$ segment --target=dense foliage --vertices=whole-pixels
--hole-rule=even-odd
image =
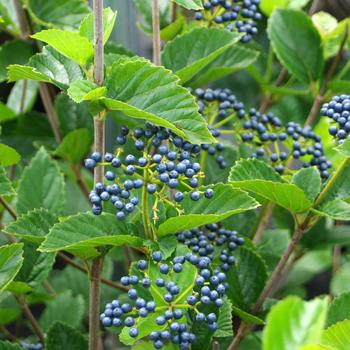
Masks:
[[[350,265],[348,260],[350,241],[350,59],[349,18],[339,20],[326,12],[313,13],[314,5],[307,0],[164,0],[133,0],[140,18],[139,29],[153,40],[153,63],[109,39],[117,20],[117,12],[103,6],[103,0],[93,0],[93,11],[85,0],[0,0],[2,43],[0,50],[0,78],[2,83],[0,117],[0,350],[100,350],[104,349],[163,350],[348,350],[350,346]],[[112,145],[104,136],[116,129]]]

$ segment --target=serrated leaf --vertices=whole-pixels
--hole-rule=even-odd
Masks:
[[[328,300],[327,298],[321,299],[315,299],[311,301],[304,301],[296,297],[288,297],[275,305],[271,310],[267,318],[266,325],[263,335],[263,350],[297,349],[301,346],[316,343],[320,340],[326,317]]]
[[[94,51],[92,43],[85,38],[81,36],[77,33],[56,29],[49,29],[33,34],[32,38],[42,41],[48,44],[63,55],[75,61],[80,65],[84,66],[94,55]]]
[[[23,350],[23,348],[19,346],[19,345],[15,343],[11,343],[7,341],[0,341],[0,350]]]
[[[264,324],[264,321],[256,316],[249,313],[233,305],[232,306],[232,312],[237,316],[243,321],[247,324],[257,325],[261,325]]]
[[[262,161],[249,159],[244,159],[236,163],[232,168],[230,173],[229,180],[233,186],[245,190],[250,191],[262,197],[271,201],[276,204],[285,208],[293,213],[299,213],[308,210],[312,204],[304,192],[297,186],[293,184],[287,183],[270,167]]]
[[[9,195],[13,195],[15,192],[6,174],[6,172],[4,168],[0,166],[0,196]]]
[[[57,217],[49,212],[47,209],[42,208],[40,209],[35,209],[26,213],[18,218],[17,220],[12,222],[4,228],[4,232],[5,232],[11,235],[14,235],[33,242],[38,243],[42,242],[45,237],[49,232],[50,228],[58,221]]]
[[[210,199],[208,199],[203,196],[197,201],[191,200],[190,195],[187,194],[181,204],[184,210],[184,214],[175,217],[171,217],[159,225],[157,232],[159,237],[164,236],[208,224],[217,222],[225,219],[233,215],[258,207],[258,203],[244,192],[234,189],[231,185],[219,183],[212,187],[214,191],[214,196]]]
[[[222,54],[206,67],[206,69],[199,73],[194,79],[195,79],[191,86],[198,87],[208,84],[208,83],[222,78],[235,72],[246,68],[255,62],[259,58],[260,52],[251,48],[248,48],[243,45],[236,44],[226,50]]]
[[[110,7],[103,9],[103,15],[104,31],[103,38],[104,44],[106,44],[113,29],[116,21],[117,15],[117,10],[115,13]],[[90,13],[89,15],[84,18],[80,25],[79,30],[80,35],[87,38],[87,39],[93,43],[94,41],[94,32],[93,13]]]
[[[0,247],[0,292],[4,291],[6,288],[13,280],[15,278],[21,267],[23,262],[23,246],[22,242],[17,244],[5,245]]]
[[[53,1],[39,0],[28,0],[26,3],[31,16],[36,23],[48,27],[53,27],[65,29],[77,29],[80,23],[90,10],[86,1],[76,0],[57,0]]]
[[[38,83],[34,81],[28,81],[20,80],[22,81],[17,81],[11,90],[10,94],[7,101],[7,107],[11,108],[12,111],[16,114],[25,113],[29,112],[32,108],[35,102],[37,96],[38,88]],[[23,94],[24,95],[23,106],[21,103],[17,103],[21,100]],[[1,121],[1,116],[0,119]]]
[[[342,144],[337,147],[336,146],[336,150],[346,157],[350,157],[350,139],[346,139]]]
[[[313,210],[316,214],[334,219],[335,220],[350,220],[350,204],[340,199],[334,199],[336,200],[329,201],[323,204],[318,208],[314,210]]]
[[[60,213],[64,210],[65,204],[65,194],[64,179],[57,164],[50,157],[44,148],[41,148],[31,161],[30,165],[26,167],[22,174],[18,188],[17,207],[17,211],[21,214],[36,208],[45,208],[54,213]]]
[[[217,331],[214,333],[214,337],[217,338],[232,337],[233,335],[232,320],[232,304],[227,297],[224,301],[224,304],[220,309],[219,315],[217,323],[218,327]]]
[[[87,338],[75,329],[62,322],[55,322],[49,330],[47,335],[46,344],[46,350],[63,350],[61,349],[70,350],[88,350],[88,343]]]
[[[77,296],[73,296],[71,291],[67,291],[59,295],[53,300],[47,302],[47,305],[39,319],[39,323],[43,330],[47,331],[53,323],[57,321],[61,321],[75,328],[79,327],[84,315],[85,305],[83,297],[79,295]]]
[[[102,98],[101,101],[108,109],[114,110],[118,110],[129,116],[134,118],[147,120],[158,125],[168,128],[183,137],[194,143],[211,143],[215,142],[207,127],[204,119],[198,112],[198,107],[192,95],[184,88],[180,86],[178,78],[169,71],[161,67],[156,66],[145,60],[129,58],[122,58],[113,65],[109,74],[106,80],[106,86],[108,90],[108,98]]]
[[[95,216],[90,213],[81,213],[70,217],[63,221],[54,225],[47,236],[45,240],[39,248],[40,251],[47,252],[53,252],[61,250],[65,250],[83,257],[90,257],[98,255],[96,247],[108,245],[113,246],[120,246],[124,245],[137,246],[141,246],[143,242],[141,238],[130,234],[130,226],[117,220],[114,215],[105,213],[100,216]]]
[[[324,62],[320,35],[314,27],[310,18],[304,12],[295,10],[285,9],[279,9],[274,11],[269,21],[268,28],[268,32],[271,43],[278,58],[281,62],[288,70],[292,74],[298,79],[306,83],[318,80],[322,74]]]
[[[230,286],[228,290],[227,294],[233,305],[243,310],[248,311],[258,298],[264,287],[267,279],[267,271],[265,263],[259,255],[250,249],[242,247],[240,247],[235,256],[237,261],[227,274],[227,280]]]
[[[8,82],[13,82],[21,80],[32,80],[46,82],[52,83],[51,79],[49,78],[45,75],[37,71],[35,68],[28,66],[19,65],[15,64],[16,65],[12,65],[8,66]]]
[[[67,134],[64,138],[61,143],[55,151],[55,154],[70,162],[75,163],[79,163],[89,151],[92,141],[89,131],[86,129],[77,129]]]
[[[327,324],[328,327],[337,323],[338,322],[348,319],[350,319],[350,292],[346,292],[341,294],[333,300],[330,304],[328,309]]]
[[[175,2],[179,5],[189,10],[198,10],[203,9],[202,1],[200,0],[172,0]]]
[[[105,96],[106,96],[107,91],[106,87],[102,86],[102,87],[97,86],[95,83],[85,80],[79,80],[72,83],[67,91],[68,94],[70,98],[74,101],[78,103],[89,100],[93,101]]]
[[[321,344],[327,346],[331,347],[338,350],[348,350],[350,346],[350,320],[345,320],[335,324],[328,328],[323,332],[322,337]]]
[[[29,59],[33,53],[33,48],[31,44],[27,42],[20,40],[15,40],[9,41],[3,44],[0,48],[0,80],[1,82],[5,80],[7,75],[7,67],[12,64],[26,64]]]
[[[55,254],[51,253],[41,253],[37,251],[37,244],[32,244],[27,242],[24,246],[23,253],[23,257],[24,259],[23,264],[14,281],[24,282],[34,289],[44,281],[48,276],[50,272],[55,261]]]
[[[320,192],[321,188],[321,179],[319,171],[314,167],[304,168],[300,170],[294,174],[291,182],[301,188],[307,196],[312,203],[316,198]]]
[[[350,82],[345,80],[333,80],[329,82],[329,89],[333,92],[337,93],[341,93],[344,91],[348,91],[350,88]]]
[[[240,35],[236,33],[230,32],[225,29],[205,28],[197,28],[178,36],[164,47],[162,54],[162,62],[165,67],[175,72],[180,79],[182,84],[186,82],[212,62],[233,45],[240,40]]]
[[[17,164],[20,160],[20,156],[18,152],[14,149],[4,144],[0,144],[0,166],[9,166]]]

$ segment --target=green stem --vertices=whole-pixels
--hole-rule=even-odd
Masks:
[[[142,212],[143,224],[146,236],[154,239],[152,231],[152,229],[149,214],[148,198],[147,185],[149,179],[148,168],[149,167],[145,167],[143,172],[144,176],[144,185],[142,188]]]
[[[266,65],[266,69],[264,77],[264,79],[266,82],[270,82],[272,77],[272,71],[274,55],[274,52],[271,45],[270,45],[268,53],[267,63]]]

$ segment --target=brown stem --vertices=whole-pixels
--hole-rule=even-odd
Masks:
[[[0,331],[4,336],[7,339],[14,342],[19,342],[17,338],[9,331],[8,330],[5,326],[1,325],[0,326]]]
[[[152,15],[153,37],[153,62],[156,66],[161,64],[161,48],[160,29],[160,25],[159,4],[159,0],[152,0]]]
[[[253,242],[256,244],[259,243],[266,228],[269,222],[273,212],[274,206],[273,202],[268,202],[262,210],[260,214],[258,222],[259,222],[258,226],[256,230],[253,238]]]
[[[24,40],[28,40],[29,38],[29,28],[26,16],[23,10],[19,0],[13,0],[13,2],[16,14],[18,20],[21,38]]]
[[[175,22],[177,18],[177,5],[174,1],[172,5],[172,22]]]
[[[45,344],[45,338],[40,326],[36,320],[29,307],[26,301],[24,296],[17,296],[16,299],[20,306],[23,312],[31,325],[33,329],[33,330],[39,339],[42,344]]]
[[[324,96],[328,89],[328,85],[334,74],[337,68],[342,57],[345,45],[347,41],[348,35],[348,26],[346,26],[344,32],[342,41],[339,48],[338,52],[326,74],[325,78],[318,93],[315,98],[309,114],[305,123],[306,126],[311,126],[315,121],[324,99]]]
[[[43,282],[43,286],[48,292],[50,294],[53,296],[57,295],[56,294],[56,292],[51,284],[47,281],[47,280]]]
[[[0,202],[9,213],[13,219],[17,219],[18,215],[15,210],[14,210],[10,204],[8,204],[0,195]]]
[[[20,113],[23,113],[25,100],[26,96],[27,80],[23,80],[22,90],[21,92],[20,107],[19,109]]]
[[[75,165],[72,165],[71,167],[76,177],[77,183],[85,197],[89,200],[89,197],[90,191],[87,185],[82,176],[80,167]]]
[[[333,265],[332,272],[333,274],[337,273],[339,271],[341,264],[341,246],[337,245],[335,245],[333,251],[333,262],[332,267]]]
[[[213,342],[212,350],[220,350],[220,344],[216,341]]]

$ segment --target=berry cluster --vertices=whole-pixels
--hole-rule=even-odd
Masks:
[[[235,263],[235,258],[233,254],[238,245],[244,244],[244,239],[238,236],[237,232],[220,227],[220,224],[211,224],[201,228],[197,228],[177,234],[178,241],[191,249],[192,253],[196,254],[197,256],[210,258],[211,263],[214,259],[214,252],[220,247],[219,261],[220,259],[220,269],[225,272],[229,271],[229,267]]]
[[[26,342],[22,342],[21,345],[24,349],[29,350],[43,350],[44,347],[43,346],[41,343],[34,344]]]
[[[177,204],[184,199],[184,191],[175,189],[184,188],[190,191],[189,197],[195,202],[203,195],[210,200],[214,193],[212,189],[207,189],[203,192],[198,189],[203,174],[199,163],[195,161],[201,151],[201,147],[190,143],[166,129],[147,123],[145,129],[137,128],[132,132],[125,126],[121,128],[121,131],[117,138],[118,147],[115,154],[107,153],[102,157],[99,153],[95,152],[85,161],[85,165],[88,169],[92,169],[99,165],[109,166],[110,170],[106,171],[105,178],[110,184],[97,183],[90,195],[90,200],[93,205],[92,212],[98,216],[102,211],[102,203],[110,200],[117,210],[116,216],[119,220],[123,220],[127,214],[133,212],[139,201],[138,197],[131,194],[133,190],[141,189],[151,195],[155,195],[158,202],[167,196],[166,190],[176,190],[173,195],[174,205],[178,210]],[[123,147],[127,141],[131,141],[138,155],[128,154],[123,158]],[[157,206],[153,210],[157,213]],[[122,177],[127,177],[123,182]]]
[[[204,10],[195,12],[195,19],[199,21],[206,21],[210,24],[215,23],[216,25],[220,25],[224,24],[229,31],[236,31],[240,33],[245,33],[241,40],[242,43],[250,42],[253,36],[257,34],[258,30],[256,26],[256,21],[262,20],[262,15],[259,11],[260,0],[234,0],[230,1],[224,0],[209,0],[203,3]]]
[[[342,95],[338,96],[334,96],[330,102],[324,104],[321,110],[321,115],[331,118],[334,122],[329,128],[329,133],[337,139],[339,143],[343,143],[345,139],[350,138],[350,95]]]
[[[215,128],[221,127],[221,130],[217,130],[218,134],[231,134],[235,138],[237,142],[242,142],[253,147],[252,157],[267,160],[275,169],[278,173],[282,174],[290,165],[292,159],[298,159],[302,167],[316,166],[319,170],[321,175],[325,180],[329,175],[328,169],[333,165],[325,157],[321,138],[312,131],[310,127],[303,128],[298,123],[290,122],[285,126],[280,119],[271,112],[264,114],[259,112],[253,108],[247,112],[243,103],[236,98],[229,89],[218,89],[214,90],[210,89],[197,89],[193,92],[198,101],[199,111],[208,121]]]

